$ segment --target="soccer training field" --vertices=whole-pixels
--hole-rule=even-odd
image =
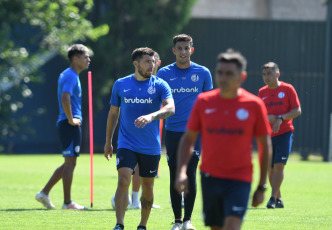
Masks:
[[[62,185],[61,181],[54,187],[50,195],[57,210],[47,210],[34,199],[35,194],[42,188],[53,172],[63,161],[62,155],[0,155],[0,162],[0,224],[0,229],[112,229],[115,224],[115,212],[112,208],[110,200],[116,189],[117,177],[114,157],[108,163],[101,153],[94,156],[94,207],[87,211],[62,210],[61,207],[63,202]],[[265,206],[270,194],[271,190],[267,189],[265,202],[258,209],[249,208],[242,229],[269,229],[288,230],[305,229],[332,229],[332,164],[320,162],[304,162],[296,160],[296,157],[292,157],[285,169],[285,179],[282,186],[282,192],[285,205],[285,209],[267,210]],[[165,156],[161,156],[160,177],[155,180],[155,204],[161,205],[161,208],[152,210],[147,227],[150,230],[170,230],[173,216],[169,200],[169,182],[168,169]],[[74,175],[72,190],[73,201],[86,206],[90,206],[90,160],[88,155],[81,155],[78,160]],[[201,213],[202,208],[200,184],[198,186],[198,193],[192,219],[193,225],[199,230],[209,229],[204,226]],[[125,218],[125,230],[135,230],[140,220],[140,210],[127,210]],[[259,176],[256,164],[255,179]],[[254,181],[253,186],[258,185]]]

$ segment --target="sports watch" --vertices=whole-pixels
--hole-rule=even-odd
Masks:
[[[260,192],[265,192],[267,188],[267,185],[265,184],[261,185],[258,185],[257,190],[262,191]]]
[[[278,115],[277,118],[281,119],[283,122],[284,120],[283,118],[282,115]]]

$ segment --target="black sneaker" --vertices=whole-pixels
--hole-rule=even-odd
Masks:
[[[276,199],[276,204],[275,208],[284,208],[284,204],[282,200],[278,199]]]
[[[270,209],[272,209],[276,208],[276,199],[273,197],[272,196],[268,202],[266,207]]]

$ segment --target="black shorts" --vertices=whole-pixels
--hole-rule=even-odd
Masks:
[[[122,148],[118,148],[116,156],[116,160],[117,170],[120,168],[124,167],[133,169],[133,175],[135,172],[135,168],[138,162],[139,168],[139,176],[142,177],[153,177],[157,176],[158,172],[159,163],[160,159],[160,155],[149,155],[138,153],[128,149]]]
[[[225,218],[229,216],[236,216],[243,219],[247,209],[251,185],[251,182],[235,181],[236,180],[223,179],[212,177],[205,173],[201,172],[201,181],[203,200],[203,215],[204,221],[206,226],[218,226],[222,227],[225,223]]]
[[[165,141],[166,148],[167,152],[166,153],[167,161],[169,166],[176,166],[177,160],[177,154],[178,146],[180,142],[181,138],[184,133],[185,132],[177,132],[166,130]],[[194,147],[193,154],[191,159],[194,160],[198,162],[201,154],[201,143],[200,136],[198,136]]]
[[[285,133],[271,138],[272,142],[273,153],[272,160],[271,164],[272,163],[271,167],[273,168],[275,163],[283,163],[285,166],[287,162],[291,151],[292,142],[293,138],[293,132],[291,131],[286,133]]]
[[[80,146],[81,146],[82,134],[81,127],[77,126],[73,126],[69,124],[67,119],[60,121],[57,125],[58,133],[59,135],[62,148],[62,153],[63,157],[69,157],[73,156],[77,157],[79,156]]]

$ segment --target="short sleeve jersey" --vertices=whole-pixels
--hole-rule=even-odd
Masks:
[[[197,64],[191,61],[191,66],[186,69],[181,69],[177,67],[175,63],[162,68],[158,71],[157,76],[161,78],[167,82],[171,88],[175,104],[175,114],[172,116],[166,119],[166,123],[165,126],[166,130],[178,132],[184,132],[186,129],[186,125],[193,105],[198,95],[203,92],[211,90],[213,87],[211,74],[209,70],[205,67]]]
[[[296,92],[292,85],[281,81],[279,86],[274,89],[269,89],[267,85],[259,89],[258,97],[262,98],[264,102],[267,109],[269,115],[280,115],[284,114],[297,107],[300,107],[300,102]],[[280,135],[290,131],[294,131],[293,119],[289,120],[284,120],[281,125],[278,133],[272,133],[272,137]]]
[[[157,155],[161,154],[159,120],[154,120],[143,128],[137,128],[134,123],[137,118],[143,115],[146,115],[157,111],[161,108],[162,100],[168,98],[172,98],[171,90],[166,82],[155,76],[151,76],[147,81],[137,81],[132,74],[126,77],[117,80],[113,86],[110,104],[113,106],[120,107],[120,126],[118,138],[118,148],[125,148],[142,154],[153,155]]]
[[[271,133],[271,129],[268,122],[266,109],[261,99],[241,88],[241,94],[235,98],[229,99],[225,99],[220,96],[220,90],[216,89],[199,95],[188,122],[187,129],[193,131],[200,131],[202,140],[202,162],[200,166],[201,171],[209,174],[214,177],[218,178],[236,180],[240,181],[251,182],[253,169],[251,158],[252,144],[254,137],[264,136]]]
[[[58,79],[58,89],[57,91],[59,107],[59,112],[60,110],[59,116],[57,122],[58,123],[63,120],[67,119],[67,117],[63,109],[61,99],[62,93],[66,92],[70,94],[72,114],[74,118],[78,118],[82,120],[81,103],[82,105],[82,91],[79,76],[72,68],[67,68],[67,69],[63,71],[60,75]]]

